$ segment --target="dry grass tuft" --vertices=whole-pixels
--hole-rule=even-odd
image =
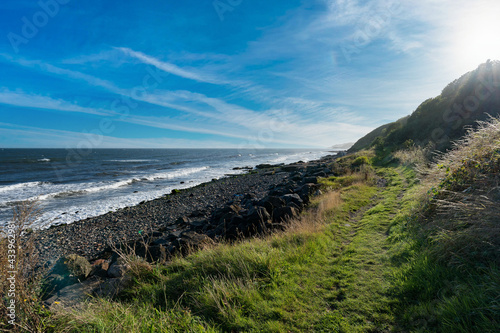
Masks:
[[[0,289],[3,297],[0,303],[0,327],[1,331],[20,332],[43,332],[43,317],[45,312],[40,303],[42,270],[39,266],[32,235],[32,227],[41,214],[36,201],[26,201],[14,208],[12,220],[1,228],[0,249]]]
[[[429,155],[428,151],[424,148],[417,146],[412,146],[411,148],[399,150],[393,153],[393,157],[397,159],[404,166],[414,167],[418,169],[425,168],[428,163],[428,159],[427,156]]]
[[[494,117],[487,122],[480,122],[477,130],[470,130],[464,138],[454,144],[454,148],[448,153],[441,155],[431,174],[435,187],[431,190],[432,200],[432,211],[437,212],[428,224],[427,229],[434,230],[433,236],[436,246],[436,254],[443,260],[451,264],[456,265],[494,261],[500,260],[500,213],[498,206],[500,199],[500,119]]]
[[[310,209],[309,209],[298,217],[290,220],[287,224],[286,232],[293,233],[315,233],[321,231],[323,228],[328,212],[342,204],[340,193],[336,191],[331,191],[319,196],[312,204]]]

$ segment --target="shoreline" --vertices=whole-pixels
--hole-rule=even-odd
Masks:
[[[181,150],[178,152],[153,150],[149,152],[144,150],[133,152],[112,149],[108,152],[99,151],[93,156],[73,166],[64,163],[65,151],[58,149],[53,153],[42,150],[24,154],[16,150],[10,155],[4,156],[6,161],[6,170],[8,177],[1,182],[0,191],[3,195],[0,204],[0,226],[12,218],[12,207],[24,202],[37,200],[42,211],[40,218],[30,227],[34,230],[44,229],[56,224],[68,224],[89,218],[103,215],[109,212],[159,198],[173,189],[183,189],[191,187],[230,175],[243,173],[249,166],[252,170],[258,163],[294,163],[301,159],[305,161],[318,159],[330,153],[325,150],[278,149],[274,150],[264,149],[256,151],[231,149],[227,151],[216,149],[203,149],[198,153]],[[50,162],[36,162],[45,156],[49,157]],[[15,168],[16,164],[8,161],[21,160],[19,168]],[[235,171],[233,167],[241,169]]]
[[[129,244],[142,239],[147,235],[156,234],[166,236],[178,237],[184,232],[196,230],[198,234],[207,235],[213,239],[219,236],[207,232],[206,228],[212,221],[216,212],[233,203],[246,200],[246,205],[251,208],[277,188],[287,188],[286,192],[293,193],[293,188],[304,184],[303,178],[314,175],[309,170],[317,171],[324,168],[318,166],[333,162],[338,156],[329,155],[307,162],[298,162],[286,165],[262,165],[246,173],[225,177],[167,194],[159,198],[97,216],[32,232],[36,250],[41,262],[54,263],[59,257],[70,254],[77,254],[89,260],[95,260],[110,252],[110,245]]]

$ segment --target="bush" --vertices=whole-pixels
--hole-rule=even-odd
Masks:
[[[359,156],[351,163],[352,167],[361,167],[359,166],[370,164],[370,161],[367,156]]]

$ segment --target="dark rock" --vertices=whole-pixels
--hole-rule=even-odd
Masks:
[[[156,240],[151,244],[154,246],[162,245],[164,246],[171,243],[170,241],[164,238],[161,238]]]
[[[90,279],[81,283],[77,283],[63,288],[55,295],[49,298],[44,301],[44,305],[50,309],[59,308],[69,308],[77,306],[87,299],[92,296],[94,290],[101,282],[96,279]]]
[[[154,262],[165,263],[170,257],[170,253],[167,253],[166,247],[163,245],[154,245],[148,247],[146,253],[145,259],[149,262]]]
[[[255,167],[257,169],[261,169],[274,168],[275,166],[276,165],[266,164],[260,164]]]
[[[159,231],[155,231],[151,233],[151,237],[159,237],[163,236],[163,233]]]
[[[318,181],[317,177],[306,177],[303,179],[303,183],[305,184],[308,183],[317,184],[318,182]]]
[[[276,208],[273,212],[273,222],[276,223],[285,222],[289,219],[297,216],[299,212],[298,211],[295,207],[289,206],[284,207]]]
[[[84,280],[91,272],[92,268],[89,262],[84,257],[74,254],[70,254],[63,258],[63,264],[66,268],[69,273],[73,276],[80,280]]]
[[[259,202],[259,205],[264,207],[270,215],[273,211],[276,208],[285,206],[286,204],[285,200],[281,199],[280,197],[274,196],[267,196]]]
[[[166,237],[166,240],[172,241],[177,239],[178,238],[179,238],[183,231],[181,230],[177,230],[172,232]]]
[[[112,298],[117,296],[121,291],[132,283],[133,279],[129,276],[125,276],[120,278],[110,278],[103,281],[94,288],[93,293],[95,295],[102,298]]]
[[[252,170],[253,168],[249,166],[246,166],[242,167],[235,167],[231,170]]]
[[[193,211],[190,215],[190,217],[200,217],[205,216],[205,211],[203,210],[197,209]]]
[[[92,271],[92,265],[84,258],[75,254],[71,254],[59,259],[51,270],[47,279],[49,292],[60,290],[65,287],[78,282],[83,281],[89,276]]]
[[[266,221],[270,220],[270,215],[264,207],[258,206],[254,206],[248,213],[245,217],[247,221],[251,224],[259,224]]]
[[[195,221],[191,222],[189,228],[194,231],[199,231],[203,229],[206,226],[207,222],[208,221],[202,220],[198,221]]]
[[[299,164],[293,164],[289,165],[286,165],[281,167],[281,170],[288,172],[293,172],[300,171],[305,169],[303,165]]]
[[[327,177],[327,175],[324,171],[320,171],[320,172],[313,173],[315,174],[312,176],[316,177],[320,177],[323,178]]]
[[[107,277],[107,271],[109,268],[109,264],[106,260],[102,259],[97,259],[92,265],[92,270],[90,274],[92,276]]]
[[[185,216],[182,216],[177,219],[175,223],[178,225],[185,225],[189,223],[189,219]]]
[[[293,206],[299,210],[300,210],[303,208],[304,204],[303,200],[301,198],[298,194],[288,194],[281,197],[286,203],[287,206]]]
[[[272,196],[277,196],[279,197],[286,194],[291,194],[293,193],[292,189],[287,187],[281,186],[277,187],[276,187],[269,192],[269,195]]]
[[[228,225],[233,225],[237,227],[242,225],[243,224],[247,224],[247,219],[242,216],[238,215],[233,217]]]
[[[186,252],[192,249],[195,249],[203,245],[208,244],[213,244],[213,243],[212,239],[207,236],[208,235],[200,234],[192,231],[188,231],[183,233],[178,241],[178,247],[182,250],[180,251]]]
[[[114,278],[116,278],[123,277],[128,270],[129,270],[129,266],[120,258],[110,266],[107,272],[109,277]]]

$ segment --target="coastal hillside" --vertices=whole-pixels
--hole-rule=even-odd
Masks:
[[[0,303],[0,330],[18,332],[392,332],[498,332],[500,313],[498,294],[500,251],[499,205],[500,143],[500,117],[489,117],[486,110],[495,108],[491,101],[483,101],[477,116],[485,119],[449,132],[446,151],[431,160],[428,153],[432,139],[416,135],[392,141],[406,127],[428,119],[433,108],[426,108],[446,96],[470,90],[485,74],[494,84],[499,62],[490,62],[467,74],[445,89],[441,97],[425,103],[411,116],[372,132],[357,144],[374,139],[375,146],[339,156],[327,156],[318,160],[291,164],[262,164],[245,174],[223,178],[188,189],[176,190],[159,199],[143,203],[100,218],[50,228],[39,233],[29,227],[40,216],[35,204],[28,202],[16,209],[10,226],[0,239],[0,275],[6,276],[14,265],[9,258],[8,232],[24,242],[16,252],[18,274],[16,278],[16,312],[5,302]],[[0,284],[0,292],[7,295],[12,287],[10,282]],[[181,218],[175,218],[172,207],[184,206]],[[109,247],[100,253],[94,243]],[[154,229],[144,223],[157,219]],[[452,140],[460,131],[464,133],[461,138]],[[492,93],[492,101],[498,102],[497,95]],[[17,323],[8,320],[13,314]]]
[[[403,146],[404,142],[411,142],[421,147],[427,147],[431,150],[445,151],[451,147],[453,141],[457,140],[464,136],[468,127],[474,127],[477,121],[483,121],[492,116],[500,115],[500,61],[489,61],[480,65],[477,69],[466,74],[447,85],[437,97],[426,100],[410,115],[388,124],[381,126],[360,139],[350,148],[349,153],[372,147],[384,147],[393,150]]]

